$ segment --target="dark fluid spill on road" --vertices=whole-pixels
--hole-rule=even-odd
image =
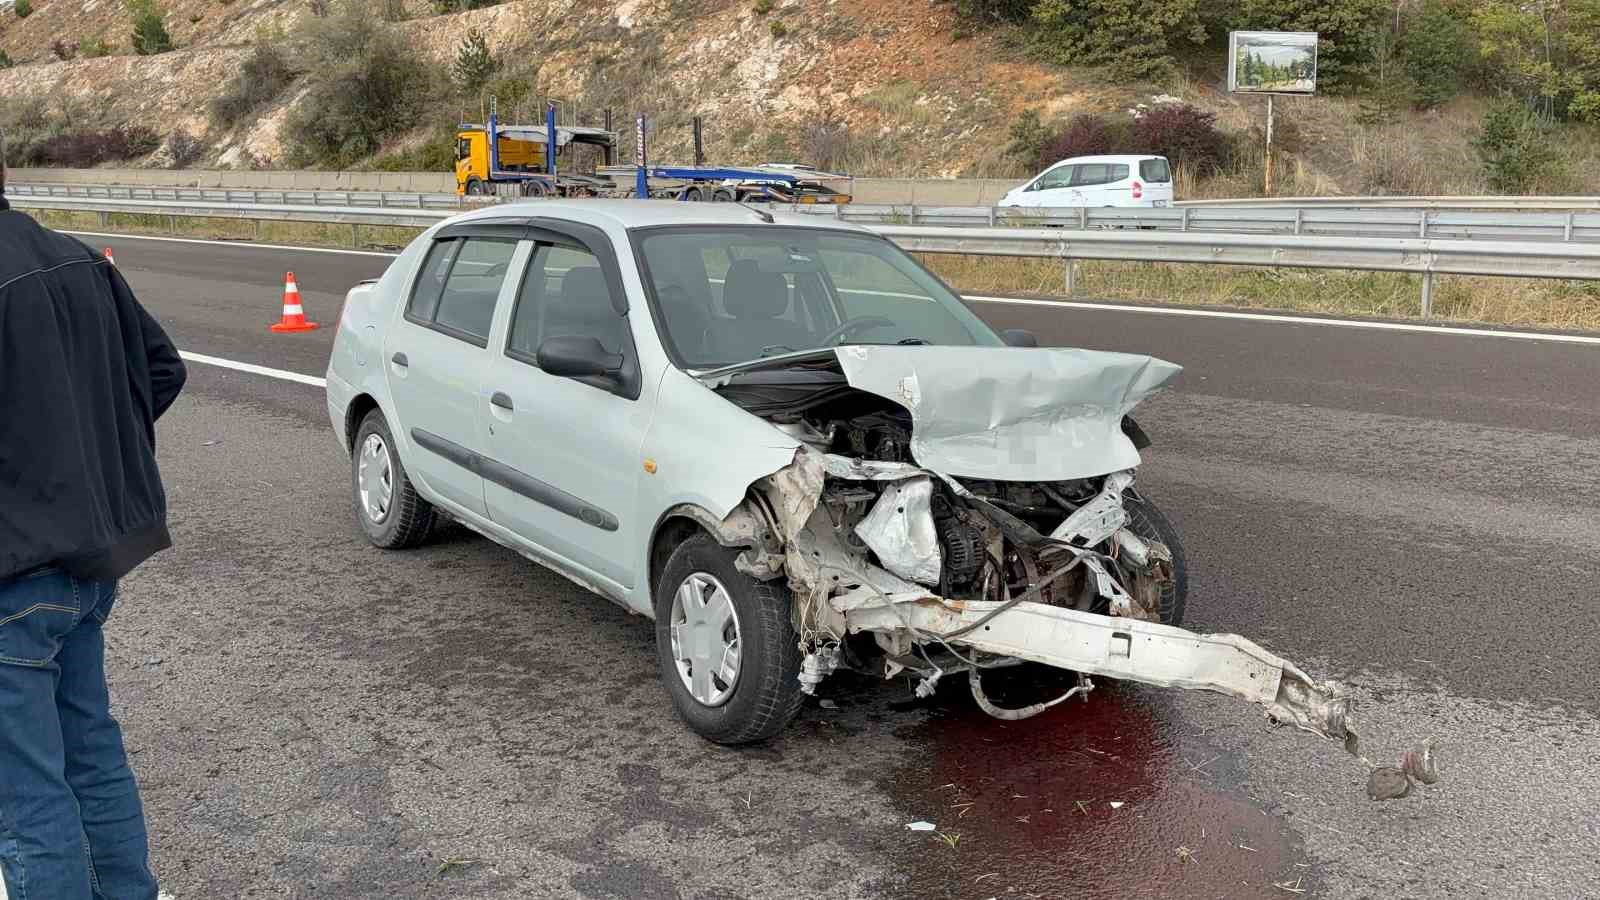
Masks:
[[[1222,786],[1215,772],[1228,763],[1213,757],[1197,734],[1180,741],[1175,713],[1156,691],[1102,682],[1085,703],[1077,698],[1030,720],[1008,723],[987,717],[956,684],[940,691],[930,720],[907,736],[924,753],[884,783],[910,821],[935,822],[937,833],[906,831],[896,869],[908,878],[903,897],[1200,898],[1302,897],[1275,884],[1312,894],[1310,872],[1295,836],[1245,797]],[[1015,707],[1039,698],[1006,698],[997,689],[989,693]]]

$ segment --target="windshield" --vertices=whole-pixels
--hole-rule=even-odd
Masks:
[[[854,343],[1000,346],[1004,342],[939,281],[893,244],[880,238],[811,229],[755,225],[735,227],[675,228],[643,232],[638,241],[663,340],[676,360],[689,369],[710,369],[774,355]]]

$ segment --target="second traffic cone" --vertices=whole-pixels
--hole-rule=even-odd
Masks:
[[[116,264],[114,254],[112,248],[108,247],[104,249],[104,256],[114,267]]]
[[[273,332],[297,332],[313,330],[319,327],[317,323],[306,320],[299,291],[293,272],[287,272],[286,277],[281,321],[271,326]]]

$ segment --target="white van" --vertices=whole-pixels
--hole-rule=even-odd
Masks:
[[[1007,193],[998,203],[998,207],[1164,207],[1171,204],[1174,197],[1171,167],[1165,157],[1149,155],[1106,155],[1071,158],[1054,164],[1025,184]]]

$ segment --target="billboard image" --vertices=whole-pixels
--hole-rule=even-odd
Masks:
[[[1297,94],[1311,94],[1315,92],[1318,34],[1313,32],[1231,32],[1229,43],[1229,90],[1236,92]]]

